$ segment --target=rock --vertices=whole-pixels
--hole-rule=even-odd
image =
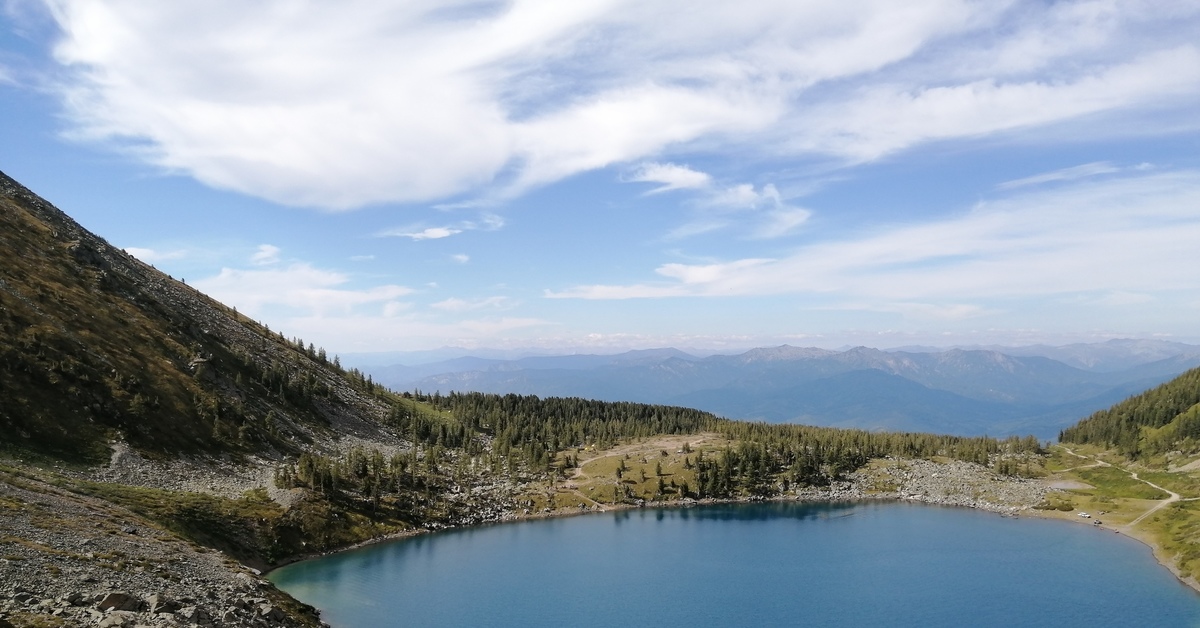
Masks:
[[[107,592],[101,601],[97,604],[97,608],[101,610],[128,611],[138,611],[142,605],[141,600],[125,592],[119,591]]]
[[[262,618],[272,621],[281,621],[286,615],[277,607],[270,604],[260,604],[257,609],[257,615]]]
[[[146,598],[145,601],[149,612],[154,614],[167,613],[173,613],[181,607],[179,603],[161,594],[155,594]]]
[[[111,613],[98,624],[98,628],[122,628],[133,625],[137,618],[137,612],[118,610]]]
[[[175,613],[176,617],[189,623],[199,625],[211,625],[211,617],[207,610],[202,607],[196,606],[189,606],[181,609]]]

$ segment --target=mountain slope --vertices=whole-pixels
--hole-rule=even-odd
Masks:
[[[319,431],[380,433],[365,417],[383,418],[387,408],[353,388],[354,382],[315,355],[108,244],[0,172],[0,391],[0,445],[89,460],[106,459],[106,441],[117,437],[146,452],[295,451]]]
[[[1064,442],[1098,445],[1117,449],[1130,458],[1161,455],[1170,452],[1185,455],[1200,453],[1200,368],[1189,371],[1162,385],[1129,398],[1107,409],[1099,411],[1061,432],[1060,440]]]

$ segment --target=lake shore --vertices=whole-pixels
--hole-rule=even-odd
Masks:
[[[0,589],[0,616],[27,613],[32,617],[57,611],[63,617],[99,619],[93,612],[99,597],[126,590],[141,600],[156,594],[178,601],[180,609],[198,608],[235,626],[252,617],[241,606],[269,613],[288,604],[258,573],[202,548],[185,545],[110,504],[70,493],[26,477],[0,482],[0,493],[19,503],[38,505],[34,508],[0,510],[0,524],[29,542],[15,546],[0,566],[10,577]],[[651,507],[687,507],[769,501],[822,503],[890,501],[970,508],[1002,515],[1060,519],[1091,526],[1093,521],[1071,513],[1035,509],[1050,494],[1063,494],[1048,481],[999,475],[985,467],[965,462],[912,459],[880,459],[830,486],[795,490],[771,498],[693,499],[589,505],[536,510],[517,506],[491,510],[483,521],[439,524],[386,534],[328,551],[290,557],[267,570],[326,555],[449,529]],[[1106,521],[1100,528],[1127,535],[1149,547],[1156,559],[1185,585],[1200,593],[1200,585],[1192,578],[1184,578],[1151,535],[1138,529],[1124,530],[1120,521]],[[44,528],[47,514],[61,523],[62,534]],[[307,614],[302,606],[288,613]],[[279,625],[300,625],[281,620]]]

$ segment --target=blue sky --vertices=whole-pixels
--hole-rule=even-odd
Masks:
[[[777,344],[843,346],[1065,343],[1134,336],[1200,342],[1200,8],[1181,2],[863,1],[628,2],[624,1],[405,2],[4,0],[0,49],[0,167],[119,247],[288,334],[341,353],[424,350],[447,346],[605,352],[665,346],[722,351]]]

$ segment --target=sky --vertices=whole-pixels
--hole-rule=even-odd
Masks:
[[[449,347],[603,353],[668,346],[715,352],[774,345],[890,347],[1093,342],[1120,337],[1200,340],[1200,4],[1174,1],[869,0],[457,1],[0,0],[0,168],[118,247],[288,335],[339,353],[418,351]]]

